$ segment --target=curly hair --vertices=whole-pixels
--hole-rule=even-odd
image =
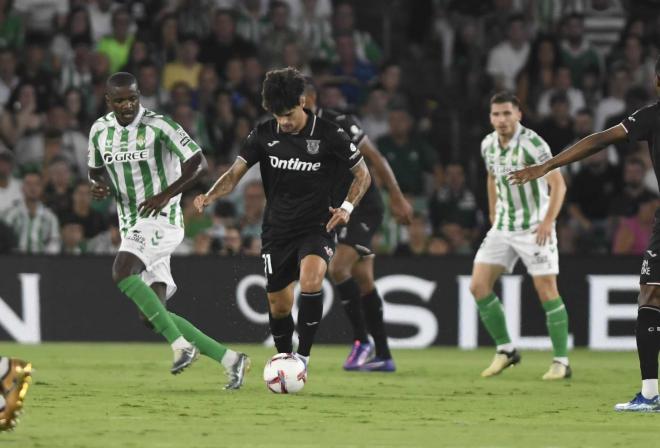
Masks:
[[[304,76],[297,70],[291,67],[266,72],[266,77],[263,83],[262,92],[262,105],[265,110],[276,115],[281,115],[292,109],[298,105],[301,97],[304,93],[305,85],[306,84]]]

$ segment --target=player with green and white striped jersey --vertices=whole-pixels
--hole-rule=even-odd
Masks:
[[[181,193],[192,185],[203,169],[205,160],[199,147],[179,125],[168,117],[144,109],[139,103],[139,90],[134,76],[120,71],[109,78],[106,87],[106,102],[112,112],[97,120],[91,128],[89,140],[89,164],[93,198],[101,199],[110,194],[106,176],[113,188],[117,204],[122,241],[113,266],[113,279],[121,291],[137,304],[143,321],[164,337],[172,346],[174,357],[171,373],[178,374],[194,362],[200,353],[221,363],[229,377],[227,389],[239,389],[249,365],[249,358],[244,354],[230,350],[204,334],[183,318],[166,310],[165,303],[177,290],[170,269],[170,255],[182,241],[184,236],[182,212],[179,204]]]
[[[490,366],[482,372],[482,376],[487,377],[498,374],[507,367],[519,363],[520,356],[509,336],[502,304],[493,291],[494,284],[503,273],[511,272],[518,260],[522,260],[533,282],[547,318],[546,322],[554,353],[554,358],[550,368],[543,377],[546,381],[571,377],[568,359],[568,316],[563,301],[558,292],[556,279],[559,269],[555,221],[562,205],[566,190],[565,182],[559,171],[553,171],[546,176],[524,185],[512,186],[507,179],[509,173],[527,166],[542,163],[552,157],[549,146],[538,134],[520,124],[521,114],[518,99],[510,93],[500,93],[491,98],[490,119],[494,131],[483,139],[480,150],[488,171],[487,182],[491,228],[484,239],[475,257],[470,289],[476,300],[481,319],[497,346],[496,354]]]

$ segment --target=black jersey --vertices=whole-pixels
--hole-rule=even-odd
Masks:
[[[366,136],[358,120],[354,115],[341,113],[331,109],[317,109],[317,115],[331,121],[341,127],[348,134],[352,141],[358,148]],[[384,208],[381,196],[373,180],[358,205],[354,213],[366,213],[371,214],[376,213],[381,214]],[[352,174],[348,173],[336,183],[333,193],[333,203],[335,207],[339,207],[345,199],[353,179]]]
[[[258,125],[248,136],[239,155],[250,167],[259,161],[264,190],[267,200],[262,229],[262,238],[266,240],[294,238],[314,230],[325,230],[325,226],[330,218],[329,208],[332,204],[332,193],[336,182],[346,174],[363,159],[359,150],[344,130],[328,120],[320,118],[306,110],[308,117],[306,127],[297,134],[281,132],[276,120],[272,119]]]
[[[627,130],[627,138],[630,142],[645,141],[648,143],[651,158],[657,180],[660,186],[660,102],[656,102],[655,104],[644,107],[638,110],[621,122],[621,125]]]

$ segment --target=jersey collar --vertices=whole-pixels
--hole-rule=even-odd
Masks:
[[[136,128],[140,122],[140,121],[146,110],[140,103],[138,113],[134,119],[131,123],[124,127],[117,121],[116,117],[113,112],[113,118],[115,122],[115,125],[119,128],[124,128],[130,130]]]
[[[499,137],[496,131],[496,135],[495,135],[497,143],[501,150],[506,151],[510,148],[517,146],[523,127],[520,123],[517,123],[516,131],[515,131],[506,148],[502,147],[499,141]]]
[[[300,132],[293,134],[289,134],[292,135],[306,137],[313,136],[316,128],[317,119],[318,117],[308,109],[305,108],[304,111],[307,115],[307,122],[304,128]],[[276,123],[276,133],[280,133],[280,129],[279,124]]]

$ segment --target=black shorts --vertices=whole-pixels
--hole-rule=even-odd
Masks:
[[[323,232],[314,232],[295,239],[275,240],[264,240],[261,253],[264,263],[264,270],[267,281],[267,292],[276,292],[285,288],[292,282],[299,279],[300,263],[304,257],[311,254],[320,256],[328,263],[334,254],[335,246],[334,235]]]
[[[360,257],[364,257],[373,255],[372,244],[372,240],[382,221],[383,215],[383,211],[361,211],[358,207],[359,212],[351,216],[348,225],[338,229],[338,243],[347,245],[353,247]]]
[[[660,226],[656,221],[650,241],[646,251],[644,252],[640,276],[640,284],[653,284],[660,285]]]

